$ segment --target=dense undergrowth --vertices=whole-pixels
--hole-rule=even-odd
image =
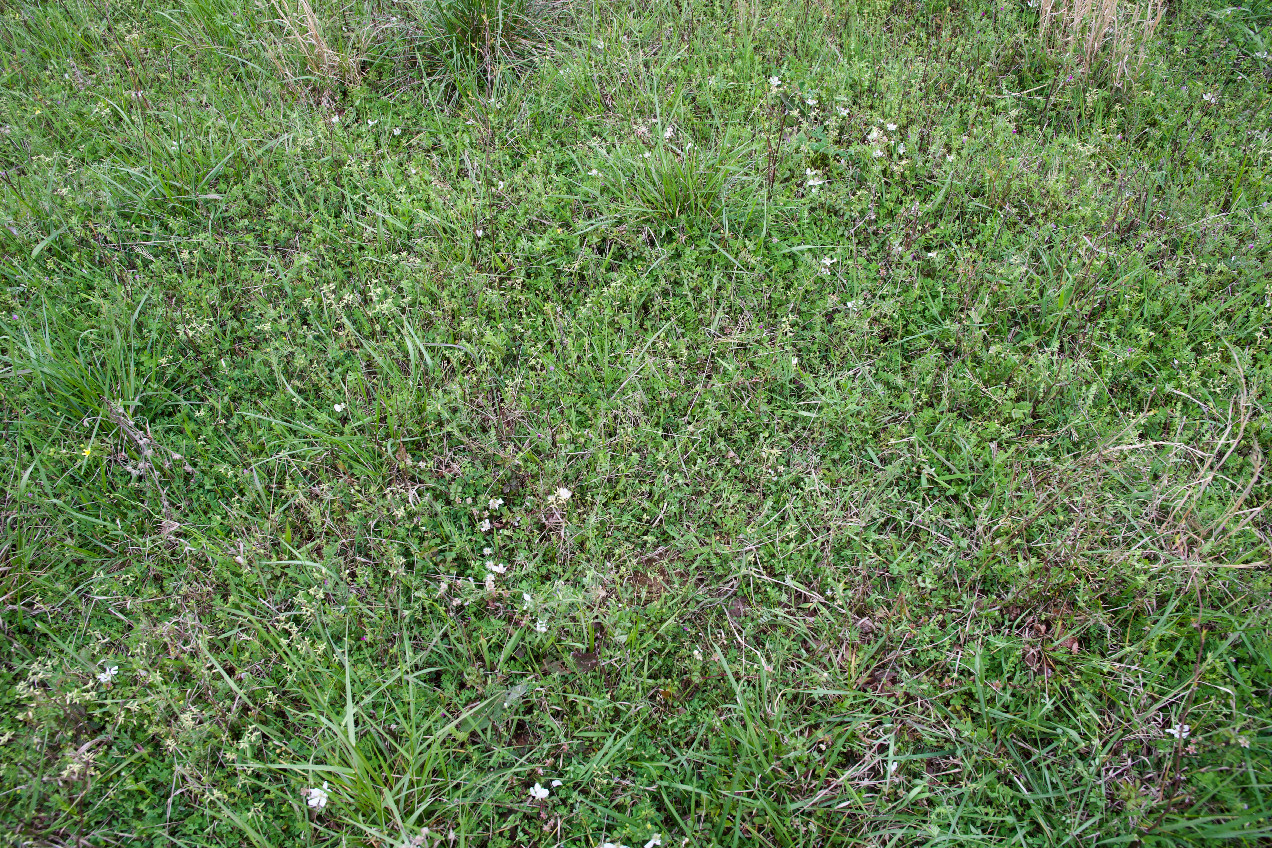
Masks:
[[[1044,50],[1028,4],[663,2],[638,4],[174,1],[168,5],[71,1],[0,6],[0,405],[6,455],[0,546],[0,832],[8,845],[646,845],[941,845],[1257,843],[1272,837],[1272,631],[1269,624],[1269,454],[1269,69],[1266,8],[1171,5],[1131,77]]]

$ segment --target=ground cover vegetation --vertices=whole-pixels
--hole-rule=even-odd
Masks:
[[[0,539],[0,843],[11,845],[693,846],[1263,844],[1272,836],[1272,635],[1269,624],[1269,278],[1269,6],[1248,5],[796,0],[533,1],[9,0],[0,6],[0,391],[4,454]]]

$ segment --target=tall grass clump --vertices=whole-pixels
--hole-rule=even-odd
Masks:
[[[428,75],[453,85],[462,80],[474,79],[487,82],[493,79],[497,67],[520,68],[547,49],[559,27],[564,6],[559,0],[415,0],[410,12],[418,33],[413,57]]]
[[[362,33],[361,50],[338,49],[324,33],[324,27],[309,0],[273,0],[273,6],[284,35],[284,42],[299,52],[305,67],[314,78],[339,81],[349,85],[356,85],[362,77],[362,59],[367,45],[369,29],[364,26],[356,30]],[[285,71],[285,63],[276,57],[280,71]],[[350,46],[360,44],[356,34]]]
[[[585,195],[607,205],[615,219],[653,224],[682,223],[693,220],[713,226],[736,230],[749,221],[755,209],[734,203],[741,196],[760,197],[758,191],[744,192],[740,186],[752,183],[758,188],[758,178],[747,169],[752,150],[747,142],[727,132],[709,146],[698,146],[690,138],[677,139],[678,130],[674,122],[637,124],[635,142],[605,155],[593,165],[586,167]]]
[[[1060,53],[1072,57],[1084,73],[1106,70],[1117,87],[1143,64],[1147,49],[1166,10],[1165,0],[1147,0],[1143,3],[1112,0],[1042,0],[1040,7],[1040,36],[1043,43]]]

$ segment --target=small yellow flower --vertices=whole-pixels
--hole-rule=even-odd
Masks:
[[[86,457],[90,456],[91,452],[91,446],[85,446],[81,453]]]

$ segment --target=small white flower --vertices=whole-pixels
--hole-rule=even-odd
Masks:
[[[368,126],[373,126],[379,123],[379,119],[368,119],[367,122]]]
[[[698,661],[703,661],[703,655],[700,649],[695,649],[693,652],[694,659]]]
[[[533,787],[528,792],[533,799],[540,800],[546,799],[550,794],[550,790],[541,786],[539,783],[535,783]]]
[[[831,256],[827,256],[821,260],[821,264],[828,267],[836,263],[837,263],[837,258]]]
[[[488,532],[493,528],[492,522],[488,519],[484,519],[479,525],[479,530],[482,532]]]
[[[118,666],[107,666],[104,670],[96,676],[100,684],[109,684],[118,673]]]
[[[888,132],[895,132],[898,128],[895,123],[889,123],[885,125]]]
[[[534,601],[533,597],[528,593],[523,593],[523,598],[524,604],[526,609],[532,608]]]
[[[643,158],[647,159],[651,158],[652,154],[649,150],[643,153]]]
[[[818,100],[810,97],[811,98],[806,98],[806,104],[810,107],[816,107],[818,104]]]
[[[340,115],[333,115],[330,120],[333,125],[340,123]]]
[[[797,366],[799,361],[797,357],[792,357],[791,362],[792,366]]]
[[[946,155],[946,162],[950,162],[954,161],[955,156],[951,153]]]
[[[879,131],[877,127],[873,127],[868,135],[867,140],[871,142],[875,141],[880,135]]]
[[[772,89],[776,90],[780,88],[782,84],[780,78],[776,76],[769,77],[769,83]]]
[[[1217,103],[1217,95],[1213,93],[1203,93],[1202,98],[1203,100],[1212,104]]]
[[[606,43],[602,40],[598,40],[593,43],[597,49],[604,49]]]
[[[906,144],[902,143],[898,145],[898,155],[904,155],[906,151]]]
[[[544,619],[540,619],[535,623],[535,628],[536,632],[542,633],[546,633],[548,629],[547,625],[547,621]]]
[[[475,235],[477,238],[481,238],[484,234],[484,230],[480,228],[479,228],[475,230]]]
[[[836,107],[837,113],[842,117],[846,117],[850,114],[850,110],[846,107]]]
[[[594,168],[589,171],[589,176],[594,176],[592,177],[600,176],[600,171]]]
[[[482,549],[482,554],[485,556],[489,556],[493,554],[493,548],[487,547]]]
[[[661,834],[657,833],[652,836],[645,844],[644,848],[654,848],[661,845]]]
[[[346,408],[344,404],[336,404],[332,407],[336,413],[341,413]]]
[[[400,127],[395,127],[393,130],[393,135],[396,136],[400,135],[402,131]]]
[[[553,789],[559,787],[563,785],[562,781],[558,779],[559,780],[553,780],[550,785]]]
[[[628,846],[618,843],[606,842],[602,844],[601,848],[628,848]]]
[[[664,139],[669,140],[673,137],[674,133],[674,126],[668,125],[663,134]]]
[[[504,503],[503,499],[499,498],[494,498],[489,500],[488,505],[490,510],[493,511],[497,510],[502,507]]]
[[[497,564],[492,561],[488,561],[486,564],[486,568],[491,572],[497,574],[504,574],[508,567],[504,564]]]
[[[311,808],[318,810],[322,810],[327,804],[329,799],[328,782],[324,781],[322,788],[311,788],[304,791],[307,796],[307,805]]]
[[[884,156],[884,152],[880,149],[875,149],[873,152],[873,158],[880,158]]]
[[[489,572],[486,576],[484,583],[486,591],[494,593],[495,587],[495,575]]]
[[[1176,724],[1175,726],[1163,729],[1165,733],[1177,739],[1186,739],[1190,735],[1191,728],[1188,724]]]
[[[560,487],[556,493],[556,498],[561,502],[567,501],[572,495],[572,491],[565,487]]]

